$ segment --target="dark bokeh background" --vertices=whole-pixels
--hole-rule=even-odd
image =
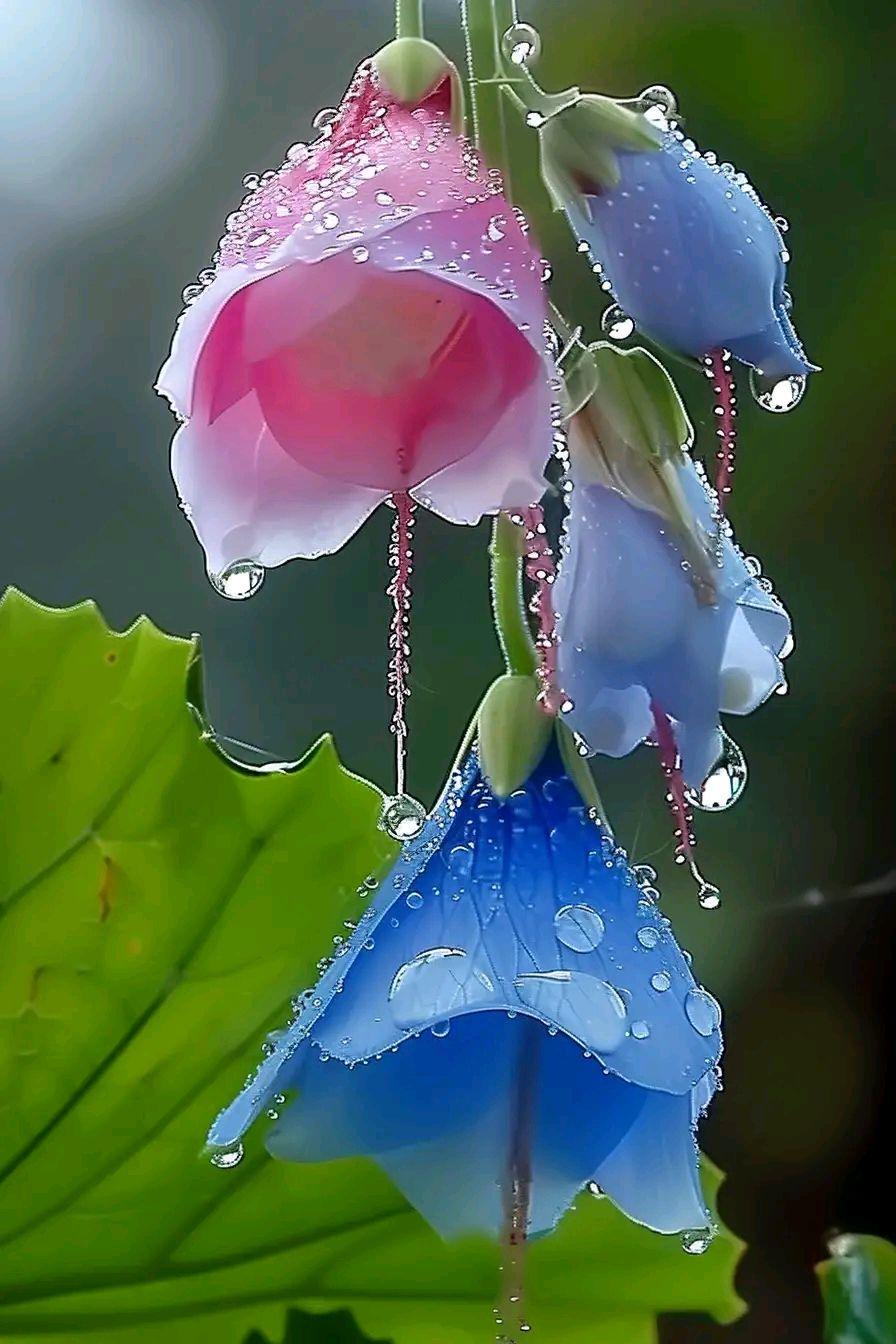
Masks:
[[[727,1085],[705,1130],[705,1147],[730,1173],[721,1204],[726,1221],[751,1244],[739,1281],[753,1312],[729,1332],[700,1322],[667,1324],[667,1341],[818,1344],[819,1316],[810,1268],[832,1226],[895,1235],[884,1178],[891,1169],[892,1103],[884,1093],[893,896],[890,574],[892,343],[884,331],[896,299],[886,228],[891,223],[892,55],[889,0],[850,5],[822,0],[553,1],[526,10],[545,35],[541,78],[629,95],[658,80],[674,87],[694,137],[746,169],[773,206],[789,217],[796,318],[811,356],[825,367],[794,414],[775,418],[745,404],[734,514],[744,548],[759,555],[794,614],[798,649],[787,666],[792,692],[734,728],[750,762],[751,786],[733,813],[702,820],[702,863],[726,894],[721,912],[700,912],[672,860],[653,758],[601,766],[601,784],[624,843],[660,868],[667,903],[704,979],[727,1005]],[[166,349],[182,288],[206,262],[246,172],[276,166],[289,142],[310,136],[313,111],[336,102],[356,62],[389,36],[389,0],[29,0],[0,7],[0,579],[59,606],[93,595],[115,626],[146,610],[165,629],[204,635],[211,714],[220,730],[289,757],[331,727],[347,764],[385,786],[390,776],[384,678],[386,517],[377,515],[341,555],[275,570],[254,602],[229,605],[213,593],[167,475],[168,414],[150,387]],[[485,535],[421,517],[415,589],[411,786],[431,801],[479,692],[499,667],[487,612]],[[705,381],[685,371],[680,379],[704,445],[712,438]],[[431,34],[457,52],[454,4],[430,0]]]

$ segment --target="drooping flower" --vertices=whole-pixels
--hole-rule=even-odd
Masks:
[[[266,1135],[274,1156],[308,1163],[351,1154],[372,1155],[429,1222],[445,1237],[474,1230],[525,1236],[549,1231],[588,1181],[596,1183],[629,1216],[664,1233],[705,1226],[709,1220],[698,1177],[694,1125],[715,1091],[721,1046],[719,1006],[697,983],[650,891],[589,813],[551,744],[526,784],[499,800],[483,776],[475,748],[457,770],[420,837],[406,846],[356,930],[314,988],[300,997],[298,1013],[240,1096],[216,1118],[208,1142],[230,1152],[275,1093],[298,1093]]]
[[[541,131],[543,170],[547,180],[566,183],[562,201],[572,226],[603,271],[606,287],[638,329],[672,352],[700,359],[725,350],[772,381],[803,378],[815,368],[807,359],[790,317],[790,298],[785,287],[787,252],[780,227],[745,177],[710,153],[702,154],[671,119],[675,106],[648,106],[648,116],[658,132],[652,149],[617,145],[608,166],[603,142],[596,143],[592,166],[587,165],[587,120],[593,98],[586,96],[547,119]]]
[[[684,448],[667,447],[655,457],[633,448],[614,428],[619,418],[603,414],[601,390],[569,423],[574,479],[559,576],[553,592],[559,631],[559,681],[569,701],[567,719],[591,750],[615,757],[626,755],[670,718],[685,784],[698,791],[724,750],[719,714],[749,714],[784,681],[781,661],[791,646],[791,620],[753,564],[747,564],[720,518],[717,501]],[[630,359],[646,352],[633,351],[624,356],[609,351],[612,360]]]
[[[265,175],[228,222],[213,271],[182,317],[158,384],[184,422],[174,439],[171,465],[184,507],[205,550],[210,574],[243,573],[333,551],[390,495],[410,495],[453,522],[474,523],[485,513],[533,503],[544,489],[542,470],[551,448],[550,403],[543,334],[546,312],[540,261],[502,190],[500,174],[486,169],[452,124],[452,79],[445,61],[435,86],[411,106],[389,92],[373,61],[360,66],[340,108],[316,144],[293,147],[279,171]]]

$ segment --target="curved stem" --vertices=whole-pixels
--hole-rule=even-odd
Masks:
[[[534,675],[537,665],[537,658],[524,602],[522,586],[522,528],[515,524],[506,513],[499,513],[495,519],[490,549],[492,611],[497,635],[508,673],[520,675]]]
[[[416,37],[423,37],[423,0],[395,0],[395,38]]]

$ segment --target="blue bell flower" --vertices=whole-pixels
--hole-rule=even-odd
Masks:
[[[802,378],[817,367],[808,362],[791,320],[785,265],[788,254],[780,229],[744,175],[704,154],[654,107],[647,115],[660,132],[659,146],[651,149],[616,148],[612,175],[602,170],[603,157],[596,157],[594,174],[583,173],[579,161],[583,147],[577,143],[576,192],[563,200],[573,230],[602,269],[607,289],[639,330],[672,352],[700,359],[724,348],[772,382],[790,377]],[[543,172],[550,183],[569,136],[555,132],[547,141],[542,133]],[[546,121],[545,132],[556,122],[584,116],[575,103]]]
[[[298,1000],[298,1013],[240,1095],[215,1119],[208,1142],[226,1153],[278,1093],[298,1094],[267,1134],[267,1148],[276,1157],[308,1163],[362,1153],[374,1158],[428,1221],[445,1237],[468,1232],[506,1233],[509,1217],[530,1236],[549,1231],[585,1185],[593,1180],[628,1216],[664,1233],[706,1225],[709,1219],[699,1182],[694,1126],[717,1086],[721,1015],[717,1002],[696,983],[665,919],[625,859],[585,807],[552,742],[524,786],[498,800],[482,774],[475,747],[456,770],[420,836],[406,845],[357,929],[315,986]]]
[[[630,454],[609,467],[582,445],[589,428],[580,413],[571,424],[575,482],[563,542],[563,556],[553,594],[559,634],[558,674],[567,702],[566,719],[591,751],[615,757],[626,755],[654,731],[656,709],[671,718],[684,782],[698,792],[725,750],[719,713],[749,714],[785,681],[781,662],[792,646],[790,618],[753,561],[745,560],[719,516],[717,503],[687,452],[681,451],[649,471]]]

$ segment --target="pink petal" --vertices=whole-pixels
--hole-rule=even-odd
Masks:
[[[218,574],[237,560],[252,559],[270,568],[295,557],[312,558],[338,550],[383,499],[385,493],[326,479],[302,467],[281,449],[264,425],[256,397],[252,393],[220,416],[212,428],[195,419],[180,428],[172,444],[172,472],[185,510],[205,551],[209,572]]]

